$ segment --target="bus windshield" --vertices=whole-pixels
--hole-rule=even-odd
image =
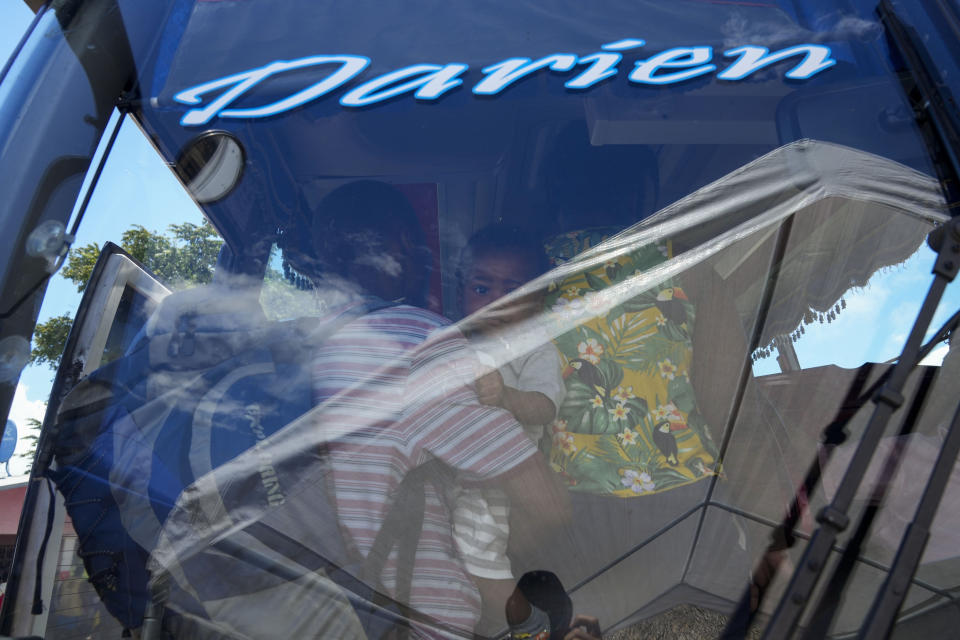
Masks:
[[[216,0],[78,1],[43,7],[0,79],[0,170],[11,185],[1,223],[0,406],[19,422],[35,418],[38,437],[0,631],[51,638],[104,637],[129,630],[146,637],[537,638],[657,637],[671,626],[693,637],[841,637],[876,633],[949,635],[958,621],[960,477],[953,469],[960,356],[951,342],[960,295],[952,280],[960,260],[957,203],[956,8],[933,0],[610,1],[416,2]]]

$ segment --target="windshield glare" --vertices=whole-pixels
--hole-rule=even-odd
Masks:
[[[951,219],[943,156],[931,151],[930,127],[914,118],[916,96],[875,3],[652,1],[603,3],[292,3],[177,2],[154,32],[138,27],[136,3],[117,3],[128,29],[139,95],[114,113],[100,146],[105,156],[69,253],[49,282],[10,418],[43,420],[46,456],[33,463],[64,498],[66,522],[48,544],[58,570],[44,572],[46,638],[99,637],[158,625],[172,637],[601,637],[653,637],[671,625],[692,637],[716,637],[742,613],[761,626],[773,615],[825,507],[845,499],[844,476],[862,439],[877,450],[823,564],[847,583],[826,623],[808,611],[799,623],[842,638],[861,631],[950,431],[960,358],[940,328],[960,307],[957,285],[950,286],[922,334],[924,359],[901,379],[903,404],[878,438],[871,435],[872,396],[899,357],[933,277],[929,231]],[[959,477],[954,469],[897,620],[899,633],[931,633],[955,619]],[[20,582],[10,614],[22,630],[33,585]]]

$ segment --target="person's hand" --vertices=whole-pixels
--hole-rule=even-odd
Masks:
[[[780,571],[786,576],[793,575],[794,567],[786,550],[767,550],[761,558],[757,567],[752,574],[751,588],[751,612],[757,611],[767,590]]]
[[[494,406],[502,406],[505,385],[502,376],[496,369],[490,370],[485,369],[486,373],[478,376],[475,383],[475,389],[479,399],[482,404]]]
[[[565,635],[563,640],[602,640],[602,634],[598,619],[594,617],[583,615],[577,615],[570,624],[570,631]]]

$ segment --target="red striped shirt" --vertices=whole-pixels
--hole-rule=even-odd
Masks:
[[[466,481],[483,482],[516,468],[537,450],[509,412],[481,405],[470,385],[474,376],[473,361],[462,336],[437,314],[407,306],[397,306],[368,313],[339,330],[316,350],[313,365],[315,403],[325,403],[322,426],[331,432],[330,444],[335,494],[340,520],[362,553],[367,553],[381,525],[391,495],[408,471],[433,458],[442,460]],[[410,606],[445,623],[472,631],[480,612],[479,595],[459,560],[452,536],[450,514],[441,494],[431,484],[427,490],[423,531],[417,547]],[[391,559],[383,573],[385,588],[393,590],[395,570]],[[419,635],[431,635],[419,628]]]

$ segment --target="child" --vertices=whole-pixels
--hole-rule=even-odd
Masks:
[[[505,351],[513,358],[498,369],[489,368],[489,357],[478,351],[479,366],[475,388],[481,403],[506,409],[521,423],[533,441],[539,445],[544,426],[554,420],[565,391],[559,355],[546,334],[533,349],[516,349],[517,340],[529,341],[531,328],[524,326],[519,336],[518,323],[534,318],[543,308],[542,294],[534,293],[506,304],[490,305],[538,276],[547,269],[547,258],[542,245],[520,229],[503,225],[491,225],[473,235],[461,255],[460,280],[465,332],[475,346],[489,341],[498,345],[498,352]],[[506,552],[509,533],[509,505],[504,494],[496,489],[459,488],[454,499],[454,538],[466,567],[480,590],[483,602],[481,625],[489,631],[499,631],[505,627],[504,604],[514,590],[513,574]]]

